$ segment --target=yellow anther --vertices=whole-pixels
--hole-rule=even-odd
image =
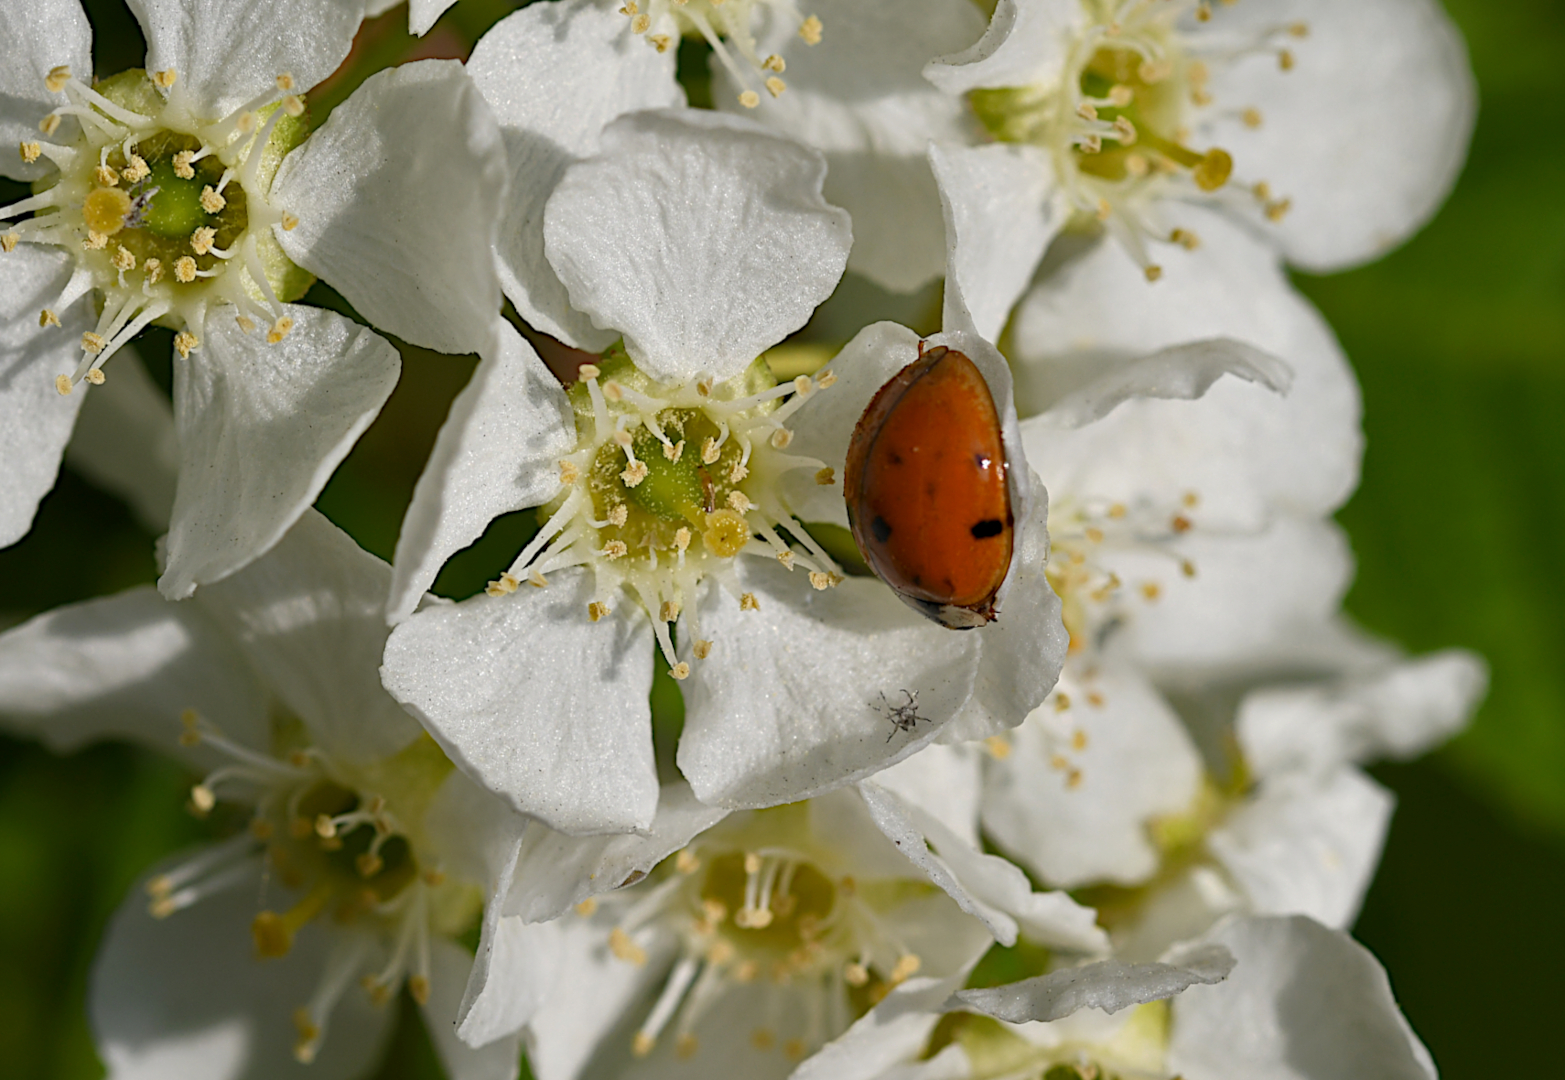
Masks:
[[[1068,710],[1071,706],[1071,699],[1065,692],[1058,692],[1055,696],[1055,708],[1056,712],[1063,712]]]
[[[764,84],[769,93],[775,98],[780,96],[786,89],[786,83],[780,78],[774,75],[767,78]]]
[[[210,185],[205,185],[200,197],[200,203],[205,213],[216,214],[223,210],[227,203],[227,199]]]
[[[108,235],[106,234],[90,230],[87,237],[82,243],[84,250],[103,250],[107,247]]]
[[[116,187],[98,187],[88,194],[82,204],[83,219],[91,235],[95,234],[106,238],[119,232],[124,226],[125,220],[131,212],[133,201],[128,193]]]
[[[175,69],[170,68],[165,70],[154,73],[152,80],[156,85],[164,89],[169,89],[176,83],[178,75]]]
[[[20,240],[20,234],[12,230],[0,236],[0,249],[7,253],[14,251]]]
[[[621,960],[640,966],[646,963],[647,957],[644,949],[637,945],[622,928],[616,927],[611,932],[609,938],[609,947],[614,956]]]
[[[821,486],[831,486],[835,481],[835,476],[834,469],[827,467],[819,470],[815,475],[815,482]]]
[[[676,552],[683,552],[687,550],[692,540],[692,534],[688,528],[683,526],[676,531],[674,540]]]
[[[618,540],[612,540],[603,545],[602,554],[606,559],[615,560],[627,556],[629,550],[625,542]]]
[[[1012,754],[1012,744],[1002,736],[996,735],[984,739],[984,747],[994,760],[1005,760]]]
[[[578,370],[578,380],[584,382],[599,378],[601,373],[600,369],[597,365],[591,364],[582,364]]]
[[[183,283],[189,283],[195,280],[197,271],[197,264],[191,256],[184,256],[175,261],[174,274],[176,281]],[[255,326],[252,321],[247,331]],[[242,316],[245,322],[251,322]]]
[[[121,244],[112,257],[111,262],[115,269],[121,271],[129,271],[134,269],[137,261],[134,253]]]
[[[45,308],[40,312],[39,323],[40,327],[54,326],[58,327],[62,325],[55,312],[50,309]]]
[[[835,586],[841,579],[830,573],[818,571],[812,571],[809,576],[811,586],[817,591],[824,591]]]
[[[584,918],[591,917],[598,909],[599,903],[595,897],[589,897],[576,904],[573,909],[577,915]]]
[[[45,116],[39,123],[39,129],[44,135],[52,137],[57,131],[61,125],[62,119],[60,115],[56,113],[52,113]]]
[[[84,377],[85,381],[93,385],[101,385],[107,380],[101,369],[93,368],[88,371]]]
[[[674,40],[671,36],[664,34],[652,35],[647,39],[654,45],[658,53],[665,53],[673,45]]]
[[[188,150],[183,150],[176,153],[173,158],[173,171],[178,178],[185,179],[193,179],[195,175],[193,165],[194,151]]]
[[[632,1054],[637,1057],[647,1057],[655,1047],[655,1038],[644,1031],[638,1031],[632,1039]]]
[[[771,1050],[776,1045],[776,1035],[770,1029],[758,1028],[753,1031],[750,1036],[750,1042],[753,1048],[763,1052]]]
[[[681,661],[669,669],[670,676],[676,680],[681,681],[687,678],[690,674],[691,668],[688,662]]]
[[[722,558],[728,558],[738,554],[749,540],[749,529],[744,519],[731,509],[719,509],[707,516],[702,538],[708,552]]]
[[[823,24],[818,17],[812,15],[805,19],[800,28],[799,35],[808,45],[816,45],[822,40]]]
[[[175,335],[174,344],[182,359],[188,359],[190,352],[199,347],[199,340],[191,333],[187,331],[182,331]]]
[[[1284,49],[1279,51],[1278,58],[1279,68],[1283,71],[1291,71],[1295,65],[1295,58],[1290,50]]]
[[[806,1053],[806,1045],[802,1039],[795,1037],[786,1041],[783,1048],[784,1055],[791,1060],[796,1061],[802,1060]]]
[[[72,391],[72,384],[69,376],[62,374],[56,377],[55,383],[58,393],[62,396],[69,396]]]
[[[107,187],[112,187],[118,184],[121,175],[113,168],[105,164],[97,166],[94,170],[94,176],[98,184]]]
[[[81,346],[84,351],[95,355],[101,353],[107,345],[107,341],[103,336],[93,332],[85,332],[81,339]]]
[[[785,568],[791,571],[794,567],[796,560],[796,554],[790,549],[784,549],[776,553],[776,557],[780,564]]]
[[[36,162],[41,154],[41,147],[39,143],[34,141],[32,142],[23,140],[19,145],[19,151],[23,161],[30,164]]]
[[[1134,99],[1134,91],[1130,86],[1123,84],[1116,84],[1111,89],[1108,96],[1109,103],[1118,108],[1128,107]]]
[[[663,448],[663,452],[666,459],[676,464],[681,458],[686,444],[684,440],[681,440],[670,445],[665,444]]]
[[[715,463],[720,455],[720,449],[715,437],[708,437],[703,443],[701,456],[703,464],[711,464]]]
[[[1088,744],[1088,737],[1085,731],[1077,728],[1072,735],[1071,744],[1074,750],[1079,752],[1085,750]],[[1094,704],[1101,706],[1102,702],[1101,695],[1097,695],[1098,699]],[[1088,700],[1091,701],[1091,695]]]
[[[742,482],[749,474],[748,468],[743,464],[736,461],[733,465],[728,474],[729,481],[736,484]]]
[[[751,109],[758,107],[760,100],[759,94],[752,90],[746,90],[740,94],[738,99],[741,105],[746,108]]]
[[[203,226],[195,229],[190,238],[189,245],[196,255],[206,255],[211,251],[215,240],[216,230],[210,227]]]
[[[53,93],[62,92],[71,78],[71,70],[67,64],[53,67],[44,80],[48,90]]]
[[[268,343],[275,344],[283,340],[292,330],[295,321],[290,317],[285,315],[276,320],[268,333],[267,338]]]
[[[694,1056],[700,1046],[694,1034],[687,1032],[679,1035],[676,1039],[674,1052],[677,1059],[684,1060]]]
[[[384,868],[384,860],[375,852],[366,851],[355,858],[355,866],[359,874],[366,879],[374,877]]]
[[[1150,265],[1144,268],[1144,276],[1148,282],[1156,282],[1162,277],[1163,271],[1161,267],[1157,265]]]
[[[147,277],[148,284],[155,285],[160,281],[163,275],[163,270],[161,260],[154,258],[148,258],[143,265],[143,270]]]
[[[1291,199],[1285,198],[1268,204],[1265,208],[1266,217],[1274,223],[1282,221],[1291,208]]]
[[[770,438],[770,442],[773,447],[777,449],[785,449],[791,444],[793,437],[792,431],[786,428],[778,428],[772,434]]]
[[[762,64],[763,68],[781,75],[786,69],[786,62],[779,54],[771,54]]]
[[[1178,244],[1188,250],[1196,250],[1200,245],[1199,237],[1192,232],[1177,227],[1170,234],[1169,238],[1170,242]]]
[[[1209,192],[1219,189],[1226,183],[1232,172],[1233,164],[1232,157],[1225,151],[1215,148],[1208,151],[1192,171],[1192,175],[1197,185],[1201,190]]]
[[[730,492],[726,500],[729,507],[739,514],[744,514],[750,511],[754,505],[748,497],[741,491],[736,489]]]
[[[1262,126],[1263,120],[1261,112],[1257,108],[1251,107],[1244,109],[1241,115],[1242,120],[1249,128],[1258,128]]]
[[[647,464],[639,459],[630,462],[627,466],[619,475],[622,482],[629,488],[634,488],[644,481],[649,472]]]
[[[610,613],[612,609],[606,604],[594,601],[589,603],[588,608],[589,617],[590,621],[595,622],[599,621]]]
[[[1149,602],[1154,602],[1159,599],[1161,593],[1161,589],[1158,583],[1149,581],[1144,583],[1140,586],[1140,590],[1144,598]]]
[[[574,485],[580,478],[581,474],[579,468],[572,462],[565,460],[560,460],[559,467],[560,484],[567,486]]]
[[[407,981],[407,986],[410,996],[421,1006],[427,1004],[430,996],[430,984],[428,978],[422,975],[413,975]]]
[[[299,218],[292,213],[284,212],[281,221],[281,225],[284,231],[292,231],[299,223]]]
[[[632,16],[631,25],[633,33],[640,34],[646,33],[650,29],[651,23],[651,19],[649,15],[642,13]]]
[[[1078,116],[1082,119],[1089,121],[1096,121],[1099,116],[1097,109],[1091,104],[1086,102],[1082,102],[1078,106],[1076,111]]]
[[[741,594],[739,602],[741,611],[758,611],[760,606],[754,593],[750,592],[746,592]]]
[[[705,639],[697,639],[693,645],[692,652],[696,659],[701,660],[705,660],[710,656],[713,646],[713,642]]]

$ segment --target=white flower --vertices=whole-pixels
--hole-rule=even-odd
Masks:
[[[919,355],[918,336],[890,323],[868,329],[820,374],[776,387],[758,356],[802,324],[839,278],[849,241],[847,217],[820,198],[823,164],[817,154],[722,114],[685,111],[628,115],[605,129],[602,154],[569,167],[549,202],[544,225],[549,260],[577,308],[625,340],[565,395],[514,332],[458,399],[411,505],[398,548],[391,614],[406,617],[449,554],[471,542],[498,513],[547,503],[547,524],[488,593],[456,605],[432,602],[399,626],[389,641],[384,676],[393,694],[417,711],[459,764],[522,810],[570,833],[648,828],[658,796],[647,701],[655,646],[684,686],[687,714],[677,762],[701,801],[736,809],[795,801],[872,773],[929,741],[958,716],[988,733],[1015,724],[1052,686],[1063,645],[1056,600],[1044,580],[1043,492],[1031,480],[1014,426],[1007,368],[992,347],[964,331],[929,339],[968,354],[987,378],[1005,425],[1018,539],[999,621],[975,632],[952,633],[911,613],[878,581],[846,576],[804,523],[846,524],[838,478],[851,430],[876,389]],[[917,722],[892,726],[878,692],[897,703],[916,695]]]
[[[1105,942],[1090,913],[1061,894],[1033,894],[1020,872],[949,829],[872,782],[797,804],[735,814],[700,835],[640,884],[585,903],[568,920],[559,994],[529,1024],[529,1061],[540,1080],[567,1080],[588,1065],[629,1075],[782,1076],[887,995],[937,986],[948,995],[995,938],[1013,944],[1019,930],[1064,952],[1101,952]],[[976,795],[976,776],[946,775],[947,783],[923,788],[935,813],[960,817],[960,804]]]
[[[1151,280],[1183,274],[1184,255],[1208,239],[1195,205],[1206,205],[1239,222],[1294,264],[1322,272],[1375,258],[1415,231],[1444,199],[1465,156],[1476,100],[1462,42],[1444,12],[1429,0],[1269,0],[1216,6],[1197,0],[1001,0],[986,34],[970,50],[931,63],[926,76],[951,95],[964,95],[997,143],[975,147],[944,147],[934,166],[948,199],[962,203],[979,228],[1011,230],[1000,318],[1022,291],[1050,240],[1074,221],[1097,220]],[[999,331],[980,319],[980,332]]]
[[[991,989],[961,991],[944,1002],[935,986],[919,1001],[887,1002],[793,1074],[795,1080],[1028,1080],[1109,1076],[1172,1080],[1179,1076],[1229,1080],[1435,1080],[1434,1064],[1397,1007],[1384,970],[1372,955],[1346,935],[1299,916],[1235,918],[1214,929],[1201,946],[1169,955],[1166,962],[1134,965],[1105,961]],[[937,1031],[942,1008],[971,1010],[948,1017]]]
[[[9,375],[0,391],[4,487],[0,489],[0,543],[25,534],[40,497],[50,488],[83,395],[72,387],[104,381],[104,364],[145,326],[157,322],[175,327],[174,394],[181,466],[161,590],[173,599],[235,571],[273,545],[314,497],[389,394],[400,368],[392,346],[334,312],[293,305],[316,273],[328,279],[366,318],[410,341],[453,353],[487,348],[499,290],[486,252],[504,181],[494,123],[459,64],[434,61],[376,75],[309,138],[299,91],[329,74],[346,54],[359,21],[359,5],[308,0],[287,4],[148,0],[137,8],[148,43],[148,73],[132,69],[90,87],[90,31],[74,1],[49,0],[2,13],[7,93],[0,119],[21,155],[3,166],[6,174],[41,182],[39,193],[0,210],[11,223],[0,239],[0,348]]]
[[[452,1078],[514,1078],[519,1047],[515,1038],[478,1052],[458,1041],[453,1027],[473,959],[452,937],[468,930],[513,857],[526,823],[460,773],[380,685],[376,668],[387,631],[381,614],[389,570],[312,511],[265,557],[185,604],[170,604],[147,587],[47,613],[0,636],[0,709],[11,726],[63,751],[103,737],[126,737],[176,754],[206,774],[190,795],[196,813],[235,803],[250,814],[240,833],[163,865],[121,907],[109,927],[93,973],[89,1004],[100,1052],[118,1078],[272,1077],[304,1060],[324,1077],[356,1077],[374,1062],[388,1038],[395,1011],[382,1006],[405,985],[422,1007],[432,1038]],[[553,973],[541,948],[528,969],[539,982]]]

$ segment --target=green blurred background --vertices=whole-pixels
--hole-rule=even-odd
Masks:
[[[1459,644],[1483,652],[1493,667],[1493,689],[1473,728],[1426,760],[1373,770],[1401,799],[1386,854],[1355,932],[1386,964],[1406,1013],[1449,1080],[1545,1075],[1559,1068],[1556,1029],[1565,946],[1565,469],[1565,144],[1544,137],[1565,110],[1565,7],[1556,0],[1446,0],[1468,41],[1483,100],[1467,171],[1440,216],[1406,247],[1367,269],[1297,282],[1334,324],[1363,381],[1368,447],[1361,489],[1341,515],[1360,560],[1348,607],[1365,625],[1418,651]],[[0,1073],[24,1078],[101,1077],[82,1009],[88,969],[106,918],[149,863],[202,834],[182,808],[190,778],[160,756],[108,745],[61,759],[28,744],[0,738]],[[59,604],[154,580],[151,540],[121,504],[65,471],[25,541],[0,553],[0,619],[6,623]],[[324,493],[319,506],[371,550],[389,559],[400,515],[450,399],[468,378],[472,362],[406,349],[403,384]],[[417,55],[457,55],[514,2],[462,0],[422,43],[408,39],[401,7],[364,28],[352,78],[311,99],[317,117],[373,69]],[[120,0],[88,0],[100,75],[141,63],[142,39]],[[439,1077],[439,1069],[407,1005],[382,1077]],[[167,383],[167,339],[146,340],[149,368]],[[487,536],[496,564],[518,521]],[[334,303],[321,289],[310,300]]]

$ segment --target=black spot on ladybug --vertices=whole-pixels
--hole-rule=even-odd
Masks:
[[[972,536],[976,539],[986,539],[1000,535],[1004,529],[1004,525],[997,519],[987,519],[974,524],[970,530]]]
[[[903,464],[903,458],[898,454],[894,452],[888,453],[888,460],[891,465],[899,465]]]
[[[871,530],[877,542],[884,543],[888,540],[892,532],[891,525],[882,517],[877,515],[871,522]]]

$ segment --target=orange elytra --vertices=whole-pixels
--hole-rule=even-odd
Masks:
[[[953,630],[981,627],[996,618],[995,598],[1008,573],[1013,551],[1014,526],[1000,418],[986,380],[968,356],[943,346],[922,350],[918,358],[879,389],[855,427],[845,462],[844,493],[853,538],[872,570],[915,610]]]

